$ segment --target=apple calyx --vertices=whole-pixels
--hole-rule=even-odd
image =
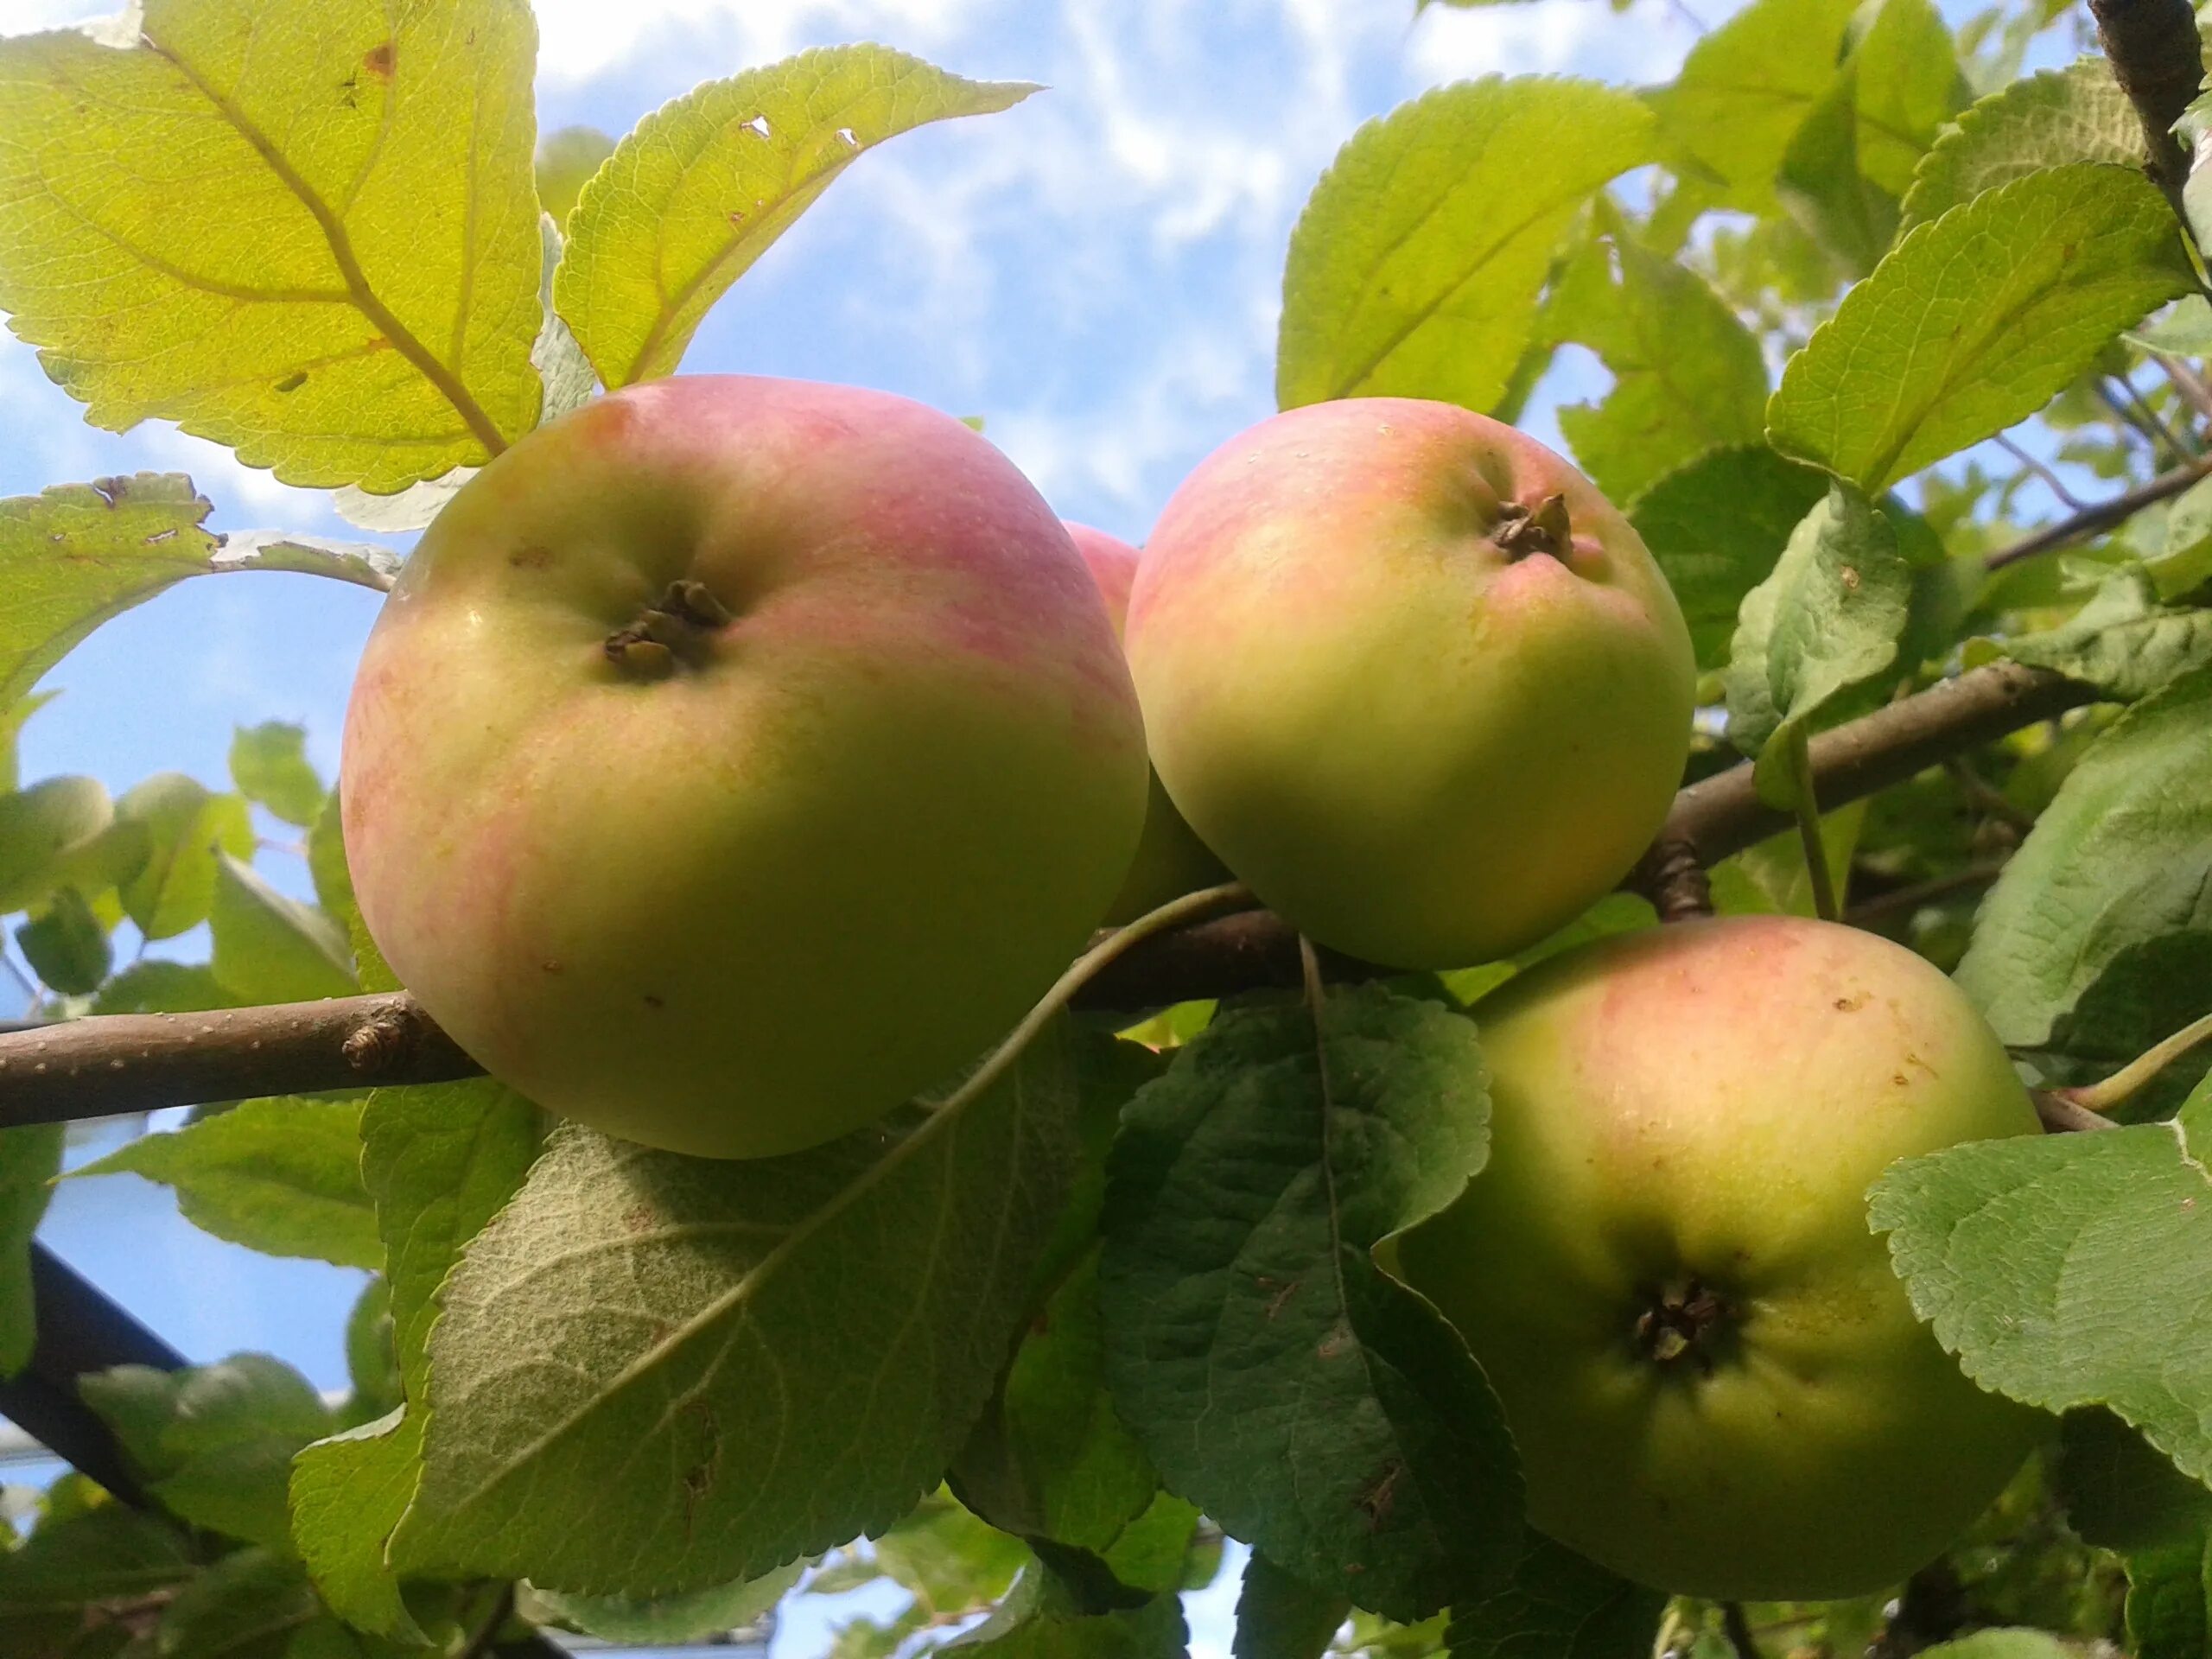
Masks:
[[[1554,493],[1533,509],[1516,501],[1503,504],[1491,539],[1511,563],[1540,553],[1561,558],[1572,545],[1571,529],[1564,495]]]
[[[658,602],[641,610],[636,620],[609,634],[602,645],[607,658],[633,677],[660,680],[674,671],[679,662],[696,662],[708,636],[733,620],[733,614],[703,583],[682,578],[671,583]]]
[[[1738,1324],[1738,1312],[1719,1293],[1694,1274],[1675,1285],[1646,1289],[1643,1306],[1633,1325],[1636,1349],[1656,1367],[1668,1370],[1687,1361],[1694,1363],[1701,1375],[1710,1376],[1715,1368],[1717,1349],[1732,1338]]]

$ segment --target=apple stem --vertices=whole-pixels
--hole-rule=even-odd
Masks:
[[[1047,1024],[1065,1008],[1086,982],[1122,955],[1151,936],[1176,928],[1213,912],[1257,908],[1257,898],[1241,882],[1230,882],[1191,893],[1157,907],[1116,931],[1076,959],[1010,1033],[955,1091],[938,1102],[925,1103],[933,1115],[958,1112],[995,1085]]]
[[[1325,995],[1325,987],[1317,951],[1311,939],[1301,932],[1298,939],[1304,995],[1309,1009],[1318,1017],[1321,1010]]]
[[[2045,1091],[2048,1095],[2080,1109],[2096,1114],[2107,1113],[2121,1105],[2176,1060],[2212,1036],[2212,1014],[2208,1014],[2172,1034],[2102,1081],[2096,1084]]]
[[[1501,508],[1498,524],[1492,533],[1493,543],[1513,562],[1538,553],[1562,557],[1572,545],[1571,524],[1563,495],[1556,493],[1546,498],[1533,510],[1517,502],[1508,502]]]
[[[1840,920],[1840,907],[1821,830],[1815,779],[1810,759],[1809,734],[1801,723],[1789,732],[1786,757],[1792,781],[1792,807],[1803,850],[1817,918],[1831,923]]]

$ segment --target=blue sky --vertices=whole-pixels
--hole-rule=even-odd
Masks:
[[[1572,73],[1626,84],[1668,78],[1696,36],[1682,9],[1646,0],[1618,15],[1599,0],[1414,13],[1410,0],[542,0],[541,126],[588,123],[614,133],[693,84],[819,44],[877,39],[972,77],[1041,80],[1052,89],[1005,114],[916,132],[861,160],[708,319],[685,368],[765,372],[883,386],[985,423],[1062,513],[1139,540],[1178,479],[1216,445],[1270,411],[1279,274],[1290,226],[1313,180],[1355,127],[1429,86],[1485,73]],[[376,597],[309,577],[248,575],[190,582],[105,628],[48,677],[66,692],[24,734],[25,776],[86,771],[121,790],[155,770],[181,769],[219,785],[232,727],[275,719],[303,722],[324,772],[334,772],[344,698]],[[279,1352],[326,1388],[344,1383],[340,1332],[359,1274],[250,1256],[192,1230],[158,1188],[115,1177],[64,1186],[47,1235],[65,1255],[195,1358],[253,1346]],[[0,340],[0,494],[137,469],[187,470],[216,504],[218,529],[280,528],[354,537],[320,493],[286,489],[211,446],[153,423],[123,435],[94,431],[12,338]],[[0,0],[0,34],[53,26],[103,10],[57,0]],[[1229,1586],[1209,1598],[1193,1653],[1225,1656]],[[1571,353],[1549,388],[1588,397],[1605,383],[1586,358]],[[792,1631],[779,1655],[816,1652],[818,1637]],[[1712,23],[1732,8],[1716,0],[1687,0]],[[1557,442],[1542,399],[1531,429]]]

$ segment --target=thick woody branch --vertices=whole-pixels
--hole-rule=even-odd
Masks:
[[[2199,39],[2190,0],[2089,0],[2101,42],[2119,84],[2134,105],[2146,138],[2145,171],[2181,211],[2181,196],[2189,166],[2188,156],[2171,130],[2196,96],[2202,80]]]
[[[0,1128],[233,1100],[262,1095],[318,1092],[388,1084],[440,1082],[480,1074],[481,1069],[404,993],[188,1014],[97,1016],[0,1035]]]
[[[0,1035],[0,1128],[276,1095],[452,1080],[480,1070],[408,995],[391,994],[198,1014],[99,1016]],[[1945,760],[2095,699],[2095,692],[2049,671],[1995,663],[1955,677],[1813,739],[1809,755],[1820,799],[1830,808],[1870,795]],[[1302,979],[1297,935],[1273,913],[1255,911],[1210,921],[1143,942],[1084,986],[1073,1006],[1118,1013],[1264,988],[1296,988]],[[1652,894],[1664,910],[1675,887],[1701,881],[1701,868],[1790,825],[1790,817],[1760,803],[1746,763],[1682,790],[1650,854],[1624,886]],[[1325,951],[1320,965],[1330,978],[1371,977],[1381,970]]]

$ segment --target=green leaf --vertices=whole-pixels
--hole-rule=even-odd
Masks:
[[[1874,268],[1895,234],[1898,214],[1894,196],[1874,185],[1861,170],[1860,66],[1855,55],[1792,138],[1776,179],[1776,189],[1782,204],[1815,243],[1855,277]]]
[[[1274,1565],[1267,1556],[1255,1550],[1247,1562],[1236,1605],[1236,1627],[1232,1650],[1233,1659],[1317,1659],[1330,1651],[1335,1635],[1351,1612],[1349,1599],[1337,1593],[1321,1591]]]
[[[308,836],[308,864],[320,908],[342,927],[349,942],[361,989],[371,992],[399,990],[400,986],[361,919],[343,843],[342,816],[338,794],[332,792]]]
[[[2055,630],[2005,639],[1979,641],[1968,652],[1969,664],[1997,654],[2026,664],[2051,669],[2125,702],[2139,699],[2192,669],[2212,664],[2212,610],[2160,605],[2155,582],[2145,569],[2130,567],[2110,576],[2073,618]]]
[[[1303,1580],[1395,1618],[1421,1617],[1473,1589],[1521,1529],[1518,1471],[1495,1400],[1461,1340],[1429,1303],[1379,1269],[1370,1253],[1379,1241],[1440,1211],[1457,1196],[1486,1155],[1486,1078],[1471,1021],[1442,1007],[1370,987],[1327,996],[1318,1015],[1303,1007],[1251,1007],[1222,1015],[1129,1105],[1111,1159],[1100,1279],[1109,1383],[1118,1411],[1173,1489]]]
[[[1602,492],[1616,500],[1632,500],[1662,475],[1715,448],[1760,443],[1769,381],[1758,340],[1702,278],[1616,230],[1607,243],[1590,243],[1562,279],[1547,315],[1553,330],[1597,352],[1616,378],[1602,404],[1563,406],[1557,419],[1578,460]]]
[[[2189,357],[2212,355],[2212,306],[2201,293],[2185,296],[2161,316],[2122,337],[2142,349]]]
[[[67,861],[108,827],[115,810],[105,787],[93,779],[71,776],[48,779],[32,787],[0,797],[0,914],[23,910],[44,899],[67,874]]]
[[[2137,1659],[2197,1659],[2212,1646],[2212,1548],[2201,1542],[2130,1556],[2126,1560],[2129,1585],[2124,1613],[2128,1650]]]
[[[215,890],[209,916],[213,944],[212,969],[221,983],[249,1003],[271,1003],[347,995],[359,989],[350,966],[351,950],[336,924],[319,911],[279,893],[245,863],[226,853],[218,853]]]
[[[1005,1596],[1032,1555],[1019,1541],[986,1522],[942,1491],[931,1492],[876,1541],[874,1563],[882,1574],[914,1594],[922,1607],[935,1615],[953,1616],[995,1603]]]
[[[1508,1585],[1490,1596],[1455,1609],[1447,1633],[1448,1652],[1456,1659],[1516,1659],[1541,1654],[1546,1659],[1643,1659],[1651,1652],[1666,1596],[1625,1581],[1536,1534],[1529,1534]]]
[[[585,185],[615,149],[615,141],[601,130],[585,125],[570,125],[546,136],[539,142],[533,165],[540,207],[557,226],[564,221],[578,199]]]
[[[1897,652],[1907,620],[1912,576],[1887,517],[1860,493],[1838,482],[1793,532],[1772,574],[1745,599],[1726,677],[1730,740],[1747,754],[1776,755],[1788,743],[1789,728],[1845,718],[1891,683],[1901,671]],[[1763,772],[1761,794],[1770,787]]]
[[[117,804],[117,819],[143,855],[118,887],[126,913],[149,941],[175,937],[200,925],[210,917],[217,887],[217,861],[220,856],[250,857],[255,840],[247,803],[240,795],[214,795],[194,780],[180,773],[162,773],[148,779],[129,791]]]
[[[1968,96],[1948,27],[1931,0],[1885,0],[1853,55],[1857,101],[1856,120],[1858,168],[1868,181],[1893,200],[1904,196],[1914,180],[1916,168]]]
[[[172,1132],[144,1135],[73,1173],[73,1179],[128,1173],[171,1186],[184,1217],[213,1236],[267,1255],[320,1260],[342,1266],[372,1268],[383,1265],[376,1217],[361,1175],[361,1106],[359,1102],[289,1096],[248,1101]]]
[[[2202,1090],[2177,1120],[2103,1132],[1981,1141],[1899,1162],[1880,1177],[1871,1192],[1870,1224],[1889,1236],[1892,1260],[1920,1316],[1980,1386],[2050,1411],[2106,1405],[2195,1480],[2212,1480],[2212,1325],[2197,1290],[2212,1273],[2212,1187],[2203,1160],[2212,1125],[2212,1090]]]
[[[2146,556],[2146,564],[2160,597],[2170,599],[2188,594],[2212,581],[2212,479],[2206,479],[2191,486],[2171,504],[2165,518],[2162,546],[2154,556]]]
[[[1768,410],[1769,441],[1779,450],[1826,467],[1872,493],[2035,412],[2088,365],[2118,333],[2194,283],[2171,207],[2140,172],[2088,162],[2040,171],[1993,190],[1904,237],[1790,361]]]
[[[385,1564],[385,1543],[416,1491],[421,1471],[420,1414],[396,1409],[385,1416],[304,1447],[293,1460],[289,1491],[293,1541],[318,1592],[331,1609],[350,1624],[372,1634],[427,1645],[427,1640],[403,1598],[397,1580]]]
[[[2064,1420],[2056,1484],[2065,1502],[2069,1524],[2087,1543],[2128,1556],[2184,1543],[2202,1549],[2208,1527],[2212,1527],[2212,1489],[2183,1475],[2107,1409],[2091,1408],[2069,1413]]]
[[[2210,1007],[2212,1004],[2212,775],[2203,760],[2212,738],[2212,671],[2197,671],[2135,705],[2096,739],[2072,770],[1984,902],[1957,979],[2007,1046],[2029,1050],[2051,1046],[2125,1060]]]
[[[1029,84],[970,82],[881,46],[849,46],[817,50],[696,88],[643,119],[589,181],[566,222],[567,251],[555,280],[555,306],[610,390],[673,372],[706,311],[856,158],[890,137],[937,120],[1006,110],[1037,89]]]
[[[2139,122],[2105,58],[2090,56],[2062,71],[2044,71],[1978,100],[1942,132],[1916,167],[1902,205],[1903,226],[1908,231],[1991,190],[2041,169],[2082,161],[2139,166],[2144,143]]]
[[[379,1272],[365,1287],[346,1321],[346,1353],[352,1390],[344,1412],[347,1427],[385,1416],[404,1402],[404,1392],[397,1360],[388,1280]]]
[[[91,995],[108,976],[113,960],[106,928],[79,891],[65,887],[54,893],[39,914],[16,930],[15,938],[33,972],[44,985],[66,995]]]
[[[1008,1077],[958,1112],[905,1113],[804,1155],[740,1162],[692,1160],[614,1141],[571,1125],[558,1130],[522,1191],[478,1238],[445,1286],[431,1344],[423,1481],[391,1549],[401,1569],[520,1575],[563,1592],[658,1598],[749,1577],[889,1523],[936,1484],[982,1406],[1027,1305],[1031,1266],[1065,1198],[1076,1148],[1066,1038],[1058,1027],[1032,1044]]]
[[[94,1014],[190,1012],[237,1006],[237,998],[222,986],[206,966],[148,958],[131,964],[106,982],[99,989],[90,1009]]]
[[[1662,568],[1688,619],[1700,668],[1712,669],[1726,664],[1744,598],[1773,571],[1794,530],[1827,494],[1828,476],[1761,447],[1715,449],[1658,480],[1629,509],[1631,522]]]
[[[367,1659],[391,1651],[379,1644],[373,1648],[346,1633],[322,1608],[298,1562],[256,1547],[228,1554],[185,1585],[162,1613],[154,1649],[166,1659]]]
[[[17,749],[21,729],[29,718],[60,695],[59,690],[50,690],[41,694],[20,696],[0,709],[0,793],[13,792],[21,786]],[[4,512],[4,503],[0,503],[0,512]],[[0,632],[4,631],[5,623],[0,623]],[[4,561],[4,554],[0,554],[0,561]]]
[[[311,1386],[296,1371],[263,1354],[245,1354],[217,1364],[168,1372],[135,1364],[81,1376],[78,1384],[86,1402],[115,1432],[133,1464],[166,1509],[188,1523],[270,1548],[284,1548],[289,1535],[287,1488],[293,1454],[332,1427],[330,1414]]]
[[[0,1379],[14,1376],[29,1360],[35,1336],[29,1256],[31,1241],[51,1199],[52,1184],[60,1173],[65,1139],[65,1125],[35,1125],[0,1130]]]
[[[1004,1604],[984,1624],[944,1649],[988,1659],[1186,1659],[1187,1631],[1179,1599],[1167,1595],[1155,1597],[1134,1608],[1097,1612],[1083,1609],[1050,1573],[1034,1567],[1026,1571]]]
[[[671,1647],[693,1643],[751,1624],[766,1613],[798,1583],[806,1564],[797,1560],[761,1577],[652,1602],[537,1592],[535,1599],[545,1615],[580,1631],[611,1643]]]
[[[537,218],[531,181],[534,24],[513,0],[322,0],[310,8],[255,0],[148,0],[134,43],[118,48],[72,30],[23,36],[0,43],[0,309],[93,424],[120,432],[150,416],[170,419],[293,484],[394,489],[494,453],[536,423],[540,390],[527,355],[537,327]]]
[[[1538,298],[1556,245],[1581,204],[1611,178],[1652,159],[1650,114],[1630,95],[1582,80],[1491,78],[1434,90],[1358,130],[1318,183],[1292,235],[1286,272],[1277,365],[1277,397],[1283,408],[1351,396],[1397,395],[1440,399],[1484,410],[1498,402],[1532,333]]]
[[[361,1176],[373,1199],[385,1246],[395,1348],[410,1399],[422,1398],[426,1342],[438,1309],[435,1298],[467,1245],[520,1189],[539,1150],[539,1113],[528,1101],[490,1078],[373,1090],[360,1116]]]
[[[264,806],[279,820],[304,828],[315,823],[324,805],[325,788],[306,756],[304,727],[274,721],[236,730],[229,755],[230,772],[241,794]]]
[[[1664,141],[1725,186],[1726,205],[1759,213],[1775,205],[1774,182],[1793,137],[1835,82],[1846,31],[1857,0],[1754,0],[1694,46],[1674,82],[1649,94]]]
[[[90,1610],[108,1603],[136,1600],[168,1589],[188,1579],[195,1569],[184,1537],[175,1527],[156,1516],[106,1503],[58,1519],[50,1512],[28,1541],[14,1548],[0,1548],[0,1651],[32,1659],[79,1659],[73,1643],[85,1630]]]
[[[1926,1659],[2074,1659],[2075,1649],[2049,1632],[2032,1629],[1988,1629],[1955,1641],[1940,1643],[1920,1650]]]

